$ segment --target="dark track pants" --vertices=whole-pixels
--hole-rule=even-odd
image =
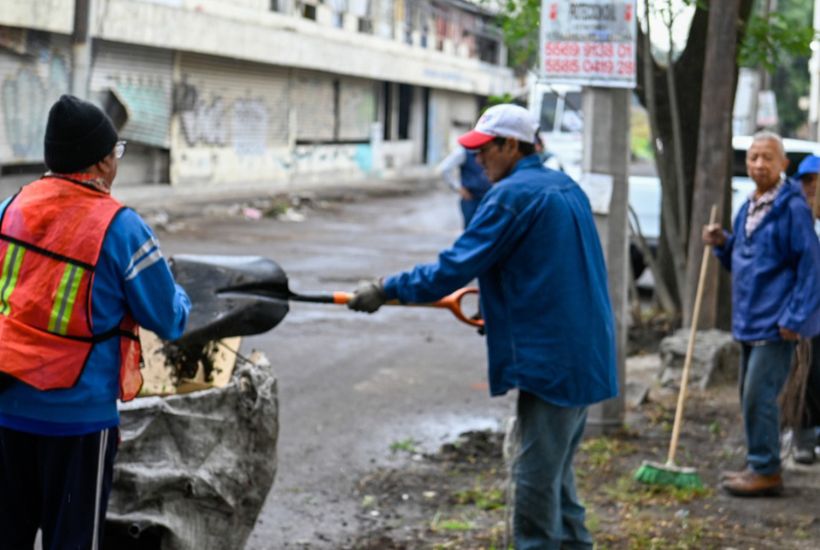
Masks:
[[[117,427],[81,436],[40,436],[0,427],[0,550],[31,550],[38,528],[43,530],[43,550],[98,550],[102,543],[102,531],[111,485],[113,464],[117,449],[119,433]]]

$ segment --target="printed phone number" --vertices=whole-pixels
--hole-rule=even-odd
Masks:
[[[545,54],[548,56],[553,56],[574,57],[583,55],[585,57],[602,57],[609,58],[616,56],[620,58],[633,56],[633,45],[630,43],[621,43],[617,44],[611,43],[587,42],[553,41],[549,41],[545,43]]]
[[[624,75],[633,75],[635,72],[635,63],[631,61],[618,61],[594,59],[586,59],[582,60],[574,59],[547,59],[545,62],[545,69],[547,73],[556,74],[602,74],[623,76]]]

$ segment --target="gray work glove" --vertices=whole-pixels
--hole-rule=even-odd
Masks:
[[[352,310],[370,313],[377,311],[380,307],[386,303],[387,297],[384,289],[381,280],[374,280],[370,281],[361,281],[347,305]]]

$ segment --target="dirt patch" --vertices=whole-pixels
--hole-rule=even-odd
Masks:
[[[656,390],[651,401],[629,412],[629,426],[615,436],[585,439],[576,461],[579,491],[588,511],[588,524],[600,548],[661,549],[745,548],[817,549],[820,532],[820,466],[785,472],[786,492],[781,498],[737,499],[724,494],[717,487],[720,470],[738,468],[743,463],[744,449],[736,392],[733,387],[692,393],[678,454],[679,463],[696,467],[706,488],[699,490],[684,490],[644,485],[633,480],[633,473],[645,458],[663,463],[672,426],[675,392]],[[433,455],[416,455],[400,468],[378,470],[361,479],[358,486],[363,534],[341,546],[346,549],[505,549],[506,473],[501,451],[504,435],[490,432],[470,432]]]

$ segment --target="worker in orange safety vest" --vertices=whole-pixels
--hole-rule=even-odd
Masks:
[[[167,339],[177,339],[184,330],[191,304],[183,289],[176,284],[154,234],[140,216],[109,195],[125,147],[109,118],[95,105],[65,94],[50,108],[43,151],[49,172],[0,204],[0,460],[0,549],[32,548],[37,530],[41,528],[44,548],[99,548],[118,441],[117,399],[134,399],[142,384],[138,330],[140,325]]]

